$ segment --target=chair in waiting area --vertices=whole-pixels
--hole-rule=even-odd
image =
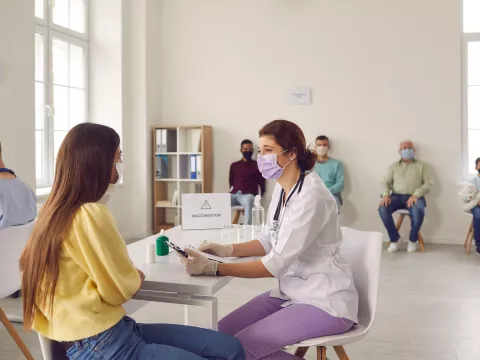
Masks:
[[[358,324],[353,326],[351,330],[343,334],[323,337],[306,340],[292,346],[298,347],[295,355],[301,358],[303,358],[310,347],[317,347],[317,360],[326,360],[326,348],[332,345],[340,360],[350,360],[343,346],[360,340],[367,335],[373,323],[376,310],[379,280],[382,248],[382,234],[374,232],[365,232],[343,227],[342,228],[342,234],[343,240],[341,246],[341,255],[348,260],[350,264],[355,284],[359,297]]]
[[[21,275],[19,267],[19,260],[22,252],[29,238],[33,228],[33,222],[25,225],[6,228],[0,230],[0,273],[2,276],[2,280],[0,283],[0,299],[6,298],[16,292],[21,288]],[[0,307],[0,320],[3,324],[21,351],[24,355],[26,359],[33,360],[33,357],[8,318],[4,312]]]
[[[467,236],[465,241],[464,246],[466,253],[470,253],[474,235],[473,224],[473,217],[472,220],[470,224],[469,229],[467,233]]]
[[[403,209],[395,212],[399,214],[399,217],[397,221],[396,226],[397,231],[400,231],[400,229],[403,223],[405,216],[410,216],[410,214],[408,210]],[[423,237],[421,233],[419,231],[418,233],[418,242],[420,247],[420,251],[423,252],[425,251],[425,246]],[[425,211],[426,213],[426,208]]]

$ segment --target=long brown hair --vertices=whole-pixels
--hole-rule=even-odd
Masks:
[[[85,203],[96,202],[104,195],[108,188],[112,174],[115,154],[120,142],[118,134],[112,129],[106,126],[90,123],[84,123],[76,126],[68,132],[58,152],[56,162],[55,177],[51,192],[40,213],[31,236],[20,258],[20,266],[22,273],[22,288],[25,329],[30,329],[39,303],[51,313],[53,308],[53,299],[59,275],[59,259],[62,243],[68,233],[77,210]]]
[[[259,132],[259,136],[270,136],[274,138],[277,144],[283,148],[283,150],[288,150],[296,154],[297,163],[302,172],[311,170],[315,164],[316,158],[315,153],[307,148],[304,134],[300,127],[294,123],[287,120],[274,120],[263,127]]]

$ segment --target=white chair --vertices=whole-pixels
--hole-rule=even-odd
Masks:
[[[34,222],[25,225],[6,228],[0,230],[0,274],[2,274],[2,279],[0,283],[0,299],[6,298],[21,289],[21,275],[19,267],[19,260],[22,252],[31,234],[33,228]],[[20,337],[5,313],[0,307],[0,320],[3,324],[19,348],[27,359],[34,360],[25,344]]]
[[[324,337],[306,340],[292,346],[298,347],[295,355],[301,358],[305,355],[309,347],[317,347],[317,360],[326,360],[326,347],[333,346],[340,360],[350,360],[346,354],[343,346],[360,340],[367,335],[373,323],[376,310],[382,248],[382,242],[383,234],[374,232],[365,232],[344,227],[341,228],[343,239],[341,246],[341,253],[343,257],[349,261],[352,270],[354,281],[359,297],[358,324],[354,326],[351,330],[343,334]]]
[[[400,229],[403,223],[405,216],[410,216],[410,215],[409,211],[405,209],[400,209],[402,210],[397,210],[395,213],[399,214],[399,217],[397,221],[396,226],[397,231],[400,231]],[[423,252],[425,251],[425,247],[424,240],[422,235],[419,231],[418,234],[418,240],[420,248],[420,251]],[[426,212],[426,207],[425,209],[425,214]]]

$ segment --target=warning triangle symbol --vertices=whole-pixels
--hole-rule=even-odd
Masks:
[[[203,210],[211,209],[211,207],[207,200],[206,199],[201,208]]]

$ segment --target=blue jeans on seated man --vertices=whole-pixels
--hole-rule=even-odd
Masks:
[[[480,252],[480,206],[475,206],[477,207],[473,208],[471,212],[473,216],[473,220],[474,238],[476,246],[477,252]]]
[[[68,349],[67,353],[68,359],[85,360],[99,360],[103,359],[132,360],[164,359],[173,360],[199,360],[203,359],[220,360],[245,360],[244,349],[239,341],[231,336],[210,330],[181,325],[163,324],[138,324],[126,315],[121,321],[111,328],[95,336],[75,342],[73,346]]]
[[[252,223],[252,211],[254,203],[255,197],[255,195],[251,194],[244,194],[240,191],[239,191],[235,194],[231,194],[231,205],[234,206],[243,206],[245,210],[244,216],[245,218],[244,224],[249,225],[253,224]]]
[[[418,198],[417,204],[413,204],[411,208],[407,208],[407,202],[411,195],[395,194],[391,194],[391,203],[387,206],[379,206],[379,212],[380,216],[388,233],[391,242],[398,242],[400,236],[397,230],[392,216],[394,212],[404,209],[409,211],[411,222],[410,241],[414,242],[418,242],[418,234],[423,223],[425,214],[426,202],[424,197]]]

